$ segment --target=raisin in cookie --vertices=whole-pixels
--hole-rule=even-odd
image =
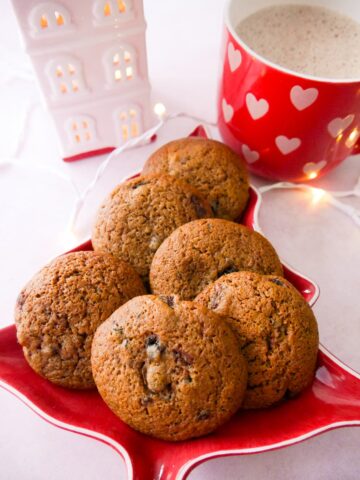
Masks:
[[[157,294],[176,294],[185,300],[192,299],[204,289],[207,285],[223,275],[236,271],[245,270],[256,271],[260,273],[282,275],[282,267],[279,259],[272,245],[261,235],[240,224],[220,219],[197,220],[182,226],[173,232],[163,243],[153,258],[150,274],[150,283],[152,291]]]
[[[230,418],[241,405],[247,379],[246,363],[240,351],[236,336],[222,318],[198,304],[179,301],[173,297],[158,297],[149,295],[133,299],[118,309],[97,331],[94,337],[91,358],[94,378],[101,396],[114,413],[130,426],[146,434],[166,440],[177,441],[200,436],[211,432]]]
[[[192,187],[168,175],[155,174],[157,175],[140,176],[117,186],[103,204],[98,213],[92,236],[92,242],[95,250],[110,253],[130,263],[140,275],[145,282],[147,282],[150,265],[154,254],[165,238],[174,230],[181,225],[193,220],[212,216],[211,208],[206,200]]]
[[[226,317],[230,325],[237,334],[240,341],[242,351],[248,362],[248,385],[244,402],[244,408],[257,408],[270,406],[285,396],[292,396],[300,392],[311,383],[314,375],[319,341],[317,323],[312,310],[297,290],[286,279],[276,276],[265,276],[251,272],[238,272],[223,277],[207,287],[195,300],[212,310]]]
[[[140,278],[131,266],[107,254],[100,254],[92,252],[76,252],[59,257],[42,269],[26,286],[18,297],[15,312],[15,319],[17,326],[17,337],[27,361],[36,372],[56,384],[67,387],[80,389],[94,387],[90,361],[90,352],[93,335],[99,325],[104,321],[120,306],[134,296],[144,294],[145,290]]]
[[[168,173],[194,186],[208,199],[216,217],[232,220],[238,218],[247,204],[249,187],[248,176],[244,161],[236,153],[223,143],[209,139],[188,137],[170,142],[153,153],[144,166],[143,173]]]

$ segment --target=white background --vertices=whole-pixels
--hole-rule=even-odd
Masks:
[[[70,185],[53,173],[42,170],[47,168],[70,175],[81,191],[92,177],[101,159],[95,158],[67,166],[59,158],[55,133],[47,115],[43,109],[34,82],[10,79],[13,65],[27,65],[27,58],[22,52],[9,0],[1,0],[0,31],[0,327],[12,323],[13,306],[19,289],[50,258],[78,243],[89,234],[94,211],[105,194],[128,173],[141,165],[154,146],[131,152],[115,161],[89,199],[79,220],[75,238],[69,238],[64,234],[75,196]],[[321,341],[334,353],[359,371],[360,367],[360,320],[359,305],[360,261],[359,256],[360,232],[348,218],[324,203],[313,205],[308,193],[295,191],[283,191],[266,194],[261,220],[263,230],[275,246],[283,259],[316,281],[321,286],[321,296],[315,308],[320,328]],[[170,112],[184,111],[210,120],[216,121],[216,93],[219,65],[223,0],[174,1],[144,0],[148,31],[148,59],[154,101],[162,101]],[[113,450],[98,442],[57,429],[46,424],[7,392],[0,390],[0,480],[111,479],[125,478],[122,461]],[[324,479],[331,480],[360,478],[360,429],[348,428],[331,432],[293,447],[258,455],[213,460],[197,468],[191,475],[191,479]],[[352,157],[317,185],[336,190],[351,189],[360,174],[359,157]],[[11,157],[19,134],[23,112],[30,101],[37,103],[27,130],[26,142],[17,165],[1,164],[1,160]],[[176,121],[166,126],[159,136],[159,144],[188,133],[195,124],[191,121]],[[360,208],[360,199],[348,199],[348,203]],[[265,183],[255,178],[254,184]]]

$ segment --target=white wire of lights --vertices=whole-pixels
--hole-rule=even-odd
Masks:
[[[360,176],[354,187],[354,189],[346,191],[329,191],[322,189],[313,187],[306,184],[297,184],[289,182],[281,182],[261,187],[258,189],[262,195],[263,194],[272,190],[281,189],[300,189],[309,191],[312,195],[312,203],[316,204],[323,200],[351,218],[351,219],[356,225],[360,227],[360,210],[359,210],[352,206],[339,201],[337,198],[342,198],[354,196],[360,197]]]
[[[39,104],[31,101],[24,109],[21,122],[20,131],[18,138],[13,151],[9,156],[10,157],[0,159],[0,167],[7,166],[15,166],[23,168],[30,168],[30,166],[18,160],[24,148],[27,138],[32,115]],[[47,167],[43,165],[33,165],[32,163],[31,167],[54,175],[60,178],[69,184],[75,193],[76,197],[80,197],[80,193],[77,187],[70,177],[63,173],[55,169]]]
[[[113,150],[103,162],[99,166],[93,178],[81,193],[68,175],[51,168],[40,165],[35,165],[35,168],[42,170],[55,175],[68,183],[72,188],[75,194],[76,199],[64,237],[74,242],[76,239],[76,233],[75,229],[77,220],[87,198],[104,174],[110,163],[125,151],[148,144],[156,133],[169,121],[178,118],[189,118],[197,122],[211,126],[217,126],[214,123],[208,122],[203,119],[182,112],[173,114],[166,114],[166,109],[163,104],[157,103],[154,107],[154,112],[157,116],[159,120],[157,124],[136,138],[128,140],[125,144]],[[300,189],[309,191],[312,195],[312,203],[315,204],[322,200],[333,206],[351,218],[356,225],[360,227],[360,211],[354,207],[338,200],[338,198],[343,198],[353,196],[360,197],[360,177],[352,190],[342,191],[329,191],[311,186],[306,184],[297,184],[289,182],[281,182],[261,187],[258,190],[263,194],[272,190],[281,189]],[[19,137],[13,153],[9,159],[2,160],[0,165],[10,164],[25,167],[24,163],[17,161],[26,143],[28,128],[33,113],[38,104],[30,103],[24,111]]]
[[[93,178],[76,201],[68,227],[70,231],[74,231],[77,219],[86,199],[101,178],[112,161],[125,151],[134,148],[148,144],[156,133],[163,127],[165,123],[176,118],[188,118],[200,123],[213,126],[217,125],[206,120],[182,112],[166,115],[166,110],[164,105],[158,102],[154,107],[154,111],[160,120],[156,125],[137,137],[129,140],[121,146],[112,151],[108,157],[100,164]]]

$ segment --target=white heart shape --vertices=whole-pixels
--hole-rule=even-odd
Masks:
[[[323,160],[317,163],[311,162],[306,163],[303,168],[303,172],[307,175],[311,174],[315,174],[316,177],[318,173],[318,172],[326,166],[327,162],[328,161]]]
[[[246,103],[250,116],[254,119],[252,120],[256,120],[264,116],[268,112],[269,108],[269,103],[264,99],[257,99],[254,94],[250,93],[249,92],[246,96]]]
[[[295,138],[295,137],[290,139],[284,135],[280,135],[275,138],[275,141],[276,145],[280,151],[283,155],[286,155],[292,152],[298,148],[299,148],[301,144],[301,140],[299,138]]]
[[[228,59],[231,72],[234,72],[241,64],[242,60],[242,56],[240,51],[236,49],[235,49],[234,45],[230,42],[228,46]]]
[[[234,112],[233,108],[230,104],[229,105],[223,97],[222,104],[223,115],[226,123],[227,123],[232,119]]]
[[[257,161],[260,157],[259,153],[257,151],[253,150],[250,149],[248,145],[244,144],[242,146],[242,152],[247,162],[247,163],[251,164]]]
[[[314,88],[303,89],[300,85],[295,85],[290,92],[290,98],[292,103],[297,110],[301,111],[307,108],[315,102],[319,94],[318,89]]]
[[[336,138],[346,130],[354,120],[354,114],[350,114],[343,118],[339,117],[338,117],[329,122],[328,127],[328,131],[332,137]]]

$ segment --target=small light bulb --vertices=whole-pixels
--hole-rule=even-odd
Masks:
[[[345,143],[348,148],[352,148],[355,144],[360,136],[360,132],[358,128],[356,126],[351,132],[348,137]]]
[[[342,140],[343,136],[343,133],[341,133],[337,136],[336,141],[338,143]]]
[[[160,119],[164,116],[166,112],[166,108],[165,108],[164,104],[160,103],[156,103],[154,106],[154,112]]]
[[[312,196],[312,204],[314,205],[320,202],[320,200],[324,197],[326,193],[325,190],[316,188],[312,188],[311,190]]]
[[[61,235],[59,244],[60,243],[62,247],[62,248],[67,249],[74,248],[77,244],[79,241],[75,233],[72,229],[68,228],[70,229],[65,230]]]
[[[313,172],[309,172],[309,174],[307,176],[309,180],[315,179],[318,175],[319,174],[315,171],[311,171]]]

